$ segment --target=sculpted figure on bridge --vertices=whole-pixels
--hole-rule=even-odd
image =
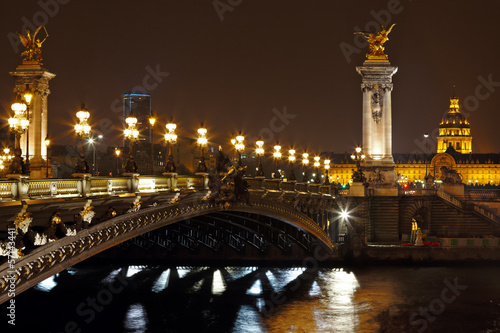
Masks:
[[[223,202],[239,202],[243,201],[249,204],[249,194],[248,190],[249,186],[247,182],[243,177],[246,170],[246,166],[238,166],[232,165],[228,156],[223,153],[220,148],[216,160],[216,171],[215,175],[209,175],[209,188],[211,192],[210,196],[206,199],[214,203]]]
[[[462,183],[462,177],[456,170],[447,168],[446,166],[442,166],[440,169],[441,173],[441,180],[445,183],[454,184],[458,184]]]

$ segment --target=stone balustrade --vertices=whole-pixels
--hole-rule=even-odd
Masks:
[[[199,174],[187,176],[173,173],[162,176],[142,176],[138,174],[126,174],[120,177],[93,177],[88,174],[75,174],[75,178],[67,179],[31,179],[24,177],[14,180],[0,181],[0,201],[10,201],[31,199],[92,197],[130,193],[159,193],[191,189],[199,190],[208,189],[208,174]],[[298,192],[305,192],[329,195],[334,195],[333,187],[316,184],[298,183],[294,181],[283,181],[279,179],[266,179],[258,177],[254,178],[245,178],[251,189],[263,189],[273,191]]]

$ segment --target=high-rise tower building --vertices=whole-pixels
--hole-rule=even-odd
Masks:
[[[453,147],[456,152],[463,154],[472,154],[472,139],[470,125],[468,121],[461,113],[459,109],[459,99],[453,96],[450,100],[450,107],[448,113],[443,118],[439,126],[439,134],[437,138],[437,153],[444,153],[450,146]]]
[[[123,129],[127,128],[126,127],[125,119],[131,112],[138,120],[137,127],[140,132],[140,139],[142,142],[151,143],[152,136],[151,126],[147,118],[151,115],[151,98],[149,94],[132,93],[128,93],[123,95]],[[129,144],[124,140],[123,145]]]

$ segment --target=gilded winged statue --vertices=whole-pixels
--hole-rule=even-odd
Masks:
[[[25,48],[25,51],[22,52],[21,56],[24,57],[23,61],[36,61],[41,63],[42,59],[41,51],[42,45],[49,36],[45,27],[40,25],[36,30],[32,36],[29,29],[26,29],[26,35],[21,34],[17,32],[17,36],[18,35],[22,44]],[[44,39],[40,40],[37,36],[38,34],[43,27],[45,34]]]
[[[354,32],[354,34],[360,34],[365,37],[369,44],[369,48],[370,52],[366,55],[368,60],[387,60],[387,56],[384,52],[384,48],[383,44],[388,40],[389,40],[388,35],[392,30],[395,25],[396,24],[392,24],[388,30],[383,25],[381,31],[377,34],[370,33],[366,32]]]

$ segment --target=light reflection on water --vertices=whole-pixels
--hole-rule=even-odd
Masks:
[[[42,282],[34,288],[16,297],[16,304],[24,307],[18,312],[41,316],[37,322],[43,323],[50,313],[44,313],[45,308],[61,314],[61,321],[47,322],[46,326],[28,326],[36,319],[21,322],[29,328],[37,327],[42,331],[63,331],[64,325],[69,320],[75,321],[83,331],[144,332],[230,332],[234,333],[259,332],[433,332],[500,332],[500,267],[368,267],[349,270],[340,268],[321,268],[316,271],[309,271],[304,268],[248,267],[159,267],[141,266],[129,276],[123,290],[120,274],[128,276],[122,268],[96,267],[75,269],[71,272],[63,272]],[[418,312],[439,301],[446,283],[455,279],[463,288],[452,303],[446,303],[443,311],[426,321]],[[89,297],[98,298],[104,294],[103,290],[111,290],[112,301],[103,305],[92,322],[84,322],[85,317],[78,316],[75,309]],[[41,308],[35,304],[48,304]]]
[[[147,315],[143,305],[139,304],[133,304],[127,311],[124,323],[124,332],[132,332],[139,333],[146,332],[147,328]]]

